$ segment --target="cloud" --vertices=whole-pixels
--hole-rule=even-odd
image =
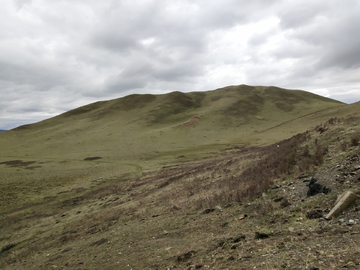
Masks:
[[[32,0],[15,0],[14,3],[17,9],[17,11],[21,10],[22,7],[27,4],[31,4]]]
[[[310,3],[304,0],[286,1],[258,0],[254,1],[210,0],[205,2],[185,0],[167,1],[145,0],[102,1],[92,0],[65,1],[23,0],[12,1],[0,0],[2,24],[0,51],[0,86],[2,91],[0,128],[11,128],[20,123],[49,117],[82,105],[101,100],[116,98],[133,93],[166,93],[172,91],[202,91],[235,84],[270,85],[310,91],[349,102],[360,100],[359,82],[360,42],[357,28],[360,23],[359,13],[360,1],[325,1],[315,0]]]

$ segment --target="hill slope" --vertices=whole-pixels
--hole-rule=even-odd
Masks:
[[[121,158],[131,158],[133,152],[140,155],[150,154],[156,151],[163,152],[175,149],[182,149],[205,145],[218,145],[232,143],[257,143],[265,141],[258,133],[302,117],[309,114],[337,106],[344,106],[339,102],[302,91],[291,91],[274,87],[254,87],[242,85],[227,87],[213,91],[192,93],[185,93],[175,92],[163,95],[131,95],[123,98],[95,103],[75,109],[53,118],[35,124],[22,126],[11,131],[5,132],[1,137],[1,146],[5,153],[25,153],[32,155],[32,151],[41,156],[46,156],[48,151],[67,157],[76,156],[78,152],[83,156],[106,153],[115,148],[118,152]],[[286,128],[281,130],[277,140],[288,137],[290,133]],[[308,122],[304,122],[298,129],[303,130]],[[18,141],[21,140],[21,151],[19,152]]]
[[[110,182],[118,178],[136,175],[142,172],[157,170],[169,162],[199,159],[216,155],[218,150],[234,146],[259,145],[273,143],[289,137],[321,123],[334,116],[340,116],[351,110],[351,106],[303,91],[287,90],[275,87],[256,87],[241,85],[222,88],[214,91],[187,93],[175,92],[163,95],[132,95],[122,98],[90,104],[35,124],[22,126],[0,134],[1,162],[16,161],[13,167],[6,167],[2,170],[1,181],[3,185],[1,204],[6,209],[27,203],[40,201],[47,196],[55,196],[59,191],[66,191],[79,188],[91,189],[95,188],[94,181],[101,179],[101,183]],[[88,163],[87,158],[96,160]]]
[[[360,102],[354,104],[336,106],[288,120],[262,130],[258,138],[268,142],[314,123],[314,127],[274,144],[244,146],[235,144],[221,145],[217,150],[212,146],[204,145],[193,152],[188,147],[182,152],[187,155],[174,158],[169,154],[156,153],[143,159],[129,161],[110,159],[116,154],[82,160],[86,149],[76,148],[79,152],[63,157],[57,155],[60,151],[39,156],[43,161],[35,160],[36,156],[15,156],[24,159],[1,160],[1,218],[2,232],[0,239],[0,269],[245,269],[357,269],[360,264],[359,257],[360,226],[358,220],[359,200],[332,220],[322,218],[332,208],[338,195],[347,190],[360,194]],[[194,99],[185,98],[179,107],[164,109],[180,111],[178,116],[172,114],[164,120],[148,113],[143,115],[138,124],[151,125],[162,131],[170,124],[176,130],[192,130],[201,126],[201,120],[193,116],[189,122],[171,121],[186,111],[183,107],[192,107],[194,111],[200,109]],[[251,116],[261,107],[248,105],[249,113],[232,121],[243,121],[243,126],[251,124]],[[55,119],[60,122],[67,118],[89,113],[89,108],[80,113]],[[40,131],[30,126],[22,136],[33,134]],[[265,100],[261,106],[272,106],[276,114],[274,101]],[[252,97],[252,105],[260,103],[258,97]],[[129,166],[127,175],[123,175],[125,165]],[[139,109],[146,111],[146,106],[139,105]],[[230,108],[227,117],[235,110]],[[160,96],[165,99],[173,99],[168,96]],[[182,151],[175,149],[173,155]],[[21,207],[15,208],[19,200]],[[140,169],[139,164],[148,166]]]

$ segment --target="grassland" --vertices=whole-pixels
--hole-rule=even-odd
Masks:
[[[21,127],[0,134],[0,146],[2,235],[0,242],[3,269],[164,269],[176,266],[180,269],[191,269],[192,265],[207,269],[248,269],[247,265],[256,266],[260,269],[280,269],[291,252],[296,253],[295,247],[301,236],[287,233],[288,225],[308,233],[318,224],[313,220],[306,220],[303,210],[313,208],[319,199],[310,200],[301,206],[302,211],[284,210],[270,198],[280,196],[267,188],[276,181],[286,184],[301,175],[314,173],[324,166],[318,158],[330,156],[334,162],[350,155],[358,155],[359,148],[351,145],[351,140],[359,131],[360,103],[347,105],[302,91],[291,91],[274,87],[253,87],[241,85],[200,93],[184,93],[176,92],[164,95],[134,95],[119,99],[94,103],[38,123]],[[341,264],[336,247],[338,235],[325,236],[334,246],[334,268]],[[254,230],[271,232],[271,240],[252,241]],[[333,147],[328,153],[319,154],[318,140]],[[298,264],[304,269],[316,260],[309,256]],[[337,196],[333,194],[320,202],[327,205]],[[292,249],[285,251],[278,247],[281,242]],[[309,150],[307,157],[301,155],[306,144]],[[276,250],[283,259],[277,260],[272,250]],[[304,218],[302,224],[295,223],[298,218]],[[210,214],[202,214],[205,209],[211,209]],[[238,218],[245,214],[249,215],[245,220]],[[310,240],[303,245],[316,245]],[[350,256],[356,257],[356,249]]]

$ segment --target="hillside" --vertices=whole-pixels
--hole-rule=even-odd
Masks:
[[[240,144],[269,142],[268,138],[264,139],[262,133],[269,129],[276,129],[279,133],[277,138],[273,138],[274,141],[289,137],[289,130],[278,126],[313,113],[322,111],[331,107],[344,105],[339,102],[302,91],[291,91],[274,87],[254,87],[242,85],[227,87],[213,91],[188,93],[175,92],[163,95],[131,95],[123,98],[95,103],[75,109],[53,118],[35,124],[22,126],[1,135],[1,141],[6,150],[6,154],[26,153],[31,156],[33,150],[37,155],[46,156],[48,151],[70,158],[74,156],[109,153],[109,149],[117,149],[119,153],[119,158],[138,158],[137,154],[146,155],[156,152],[167,152],[176,149],[189,149],[195,146],[217,146],[230,143]],[[314,124],[304,120],[300,128],[290,131],[294,133],[301,131]],[[20,149],[15,142],[22,141]]]
[[[1,269],[251,269],[309,269],[314,266],[323,269],[355,268],[360,254],[356,244],[360,235],[359,223],[346,225],[350,219],[355,219],[360,206],[358,202],[334,220],[326,221],[322,217],[310,218],[307,213],[315,209],[327,214],[338,194],[348,189],[360,193],[360,102],[348,105],[302,91],[287,90],[274,87],[253,87],[241,85],[200,93],[185,93],[175,92],[164,95],[134,95],[119,99],[94,103],[41,122],[0,133],[1,234],[0,240]],[[332,192],[308,197],[308,184],[312,176]]]
[[[60,189],[92,188],[91,180],[101,177],[104,182],[161,168],[161,164],[176,161],[181,156],[182,160],[208,157],[213,152],[232,146],[258,145],[273,143],[289,137],[327,120],[330,116],[320,118],[330,108],[338,109],[348,107],[340,102],[302,91],[287,90],[275,87],[254,87],[242,85],[222,88],[214,91],[187,93],[175,92],[163,95],[132,95],[114,100],[98,102],[72,110],[58,116],[35,124],[22,126],[0,134],[1,161],[18,160],[33,163],[30,170],[3,170],[2,179],[7,183],[1,203],[5,208],[30,202],[36,202],[44,197],[56,195]],[[89,157],[101,157],[95,164],[83,161]],[[329,114],[340,114],[332,110]]]

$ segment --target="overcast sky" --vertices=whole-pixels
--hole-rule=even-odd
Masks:
[[[116,98],[135,93],[149,93],[160,94],[175,91],[187,92],[212,90],[229,85],[272,85],[290,89],[301,89],[348,103],[360,101],[360,0],[289,0],[285,1],[257,0],[126,0],[122,1],[92,0],[0,0],[0,129],[9,129],[20,125],[39,121],[92,102]]]

